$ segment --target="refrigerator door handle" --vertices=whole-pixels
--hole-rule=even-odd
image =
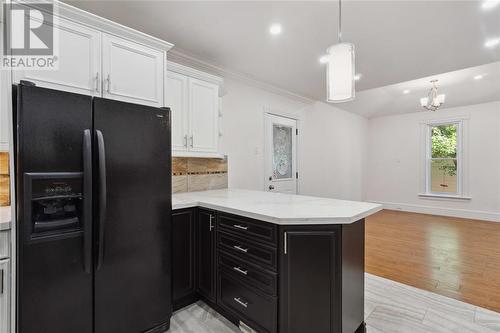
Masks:
[[[91,130],[85,129],[83,135],[83,230],[84,233],[83,244],[84,272],[91,273],[92,257],[92,145]]]
[[[106,171],[105,148],[103,135],[100,130],[96,130],[97,145],[98,155],[98,164],[99,172],[98,176],[99,190],[99,210],[98,214],[99,226],[98,247],[97,270],[101,267],[104,257],[104,233],[106,217],[107,194],[106,179]]]

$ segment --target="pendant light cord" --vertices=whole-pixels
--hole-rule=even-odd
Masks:
[[[339,14],[338,31],[338,42],[341,43],[342,43],[342,24],[341,26],[342,13],[341,0],[339,0],[338,6]]]

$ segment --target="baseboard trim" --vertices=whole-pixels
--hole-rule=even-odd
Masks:
[[[369,202],[377,203],[383,205],[384,209],[418,213],[434,215],[464,218],[481,220],[493,222],[500,222],[500,213],[484,211],[469,210],[461,209],[447,208],[419,205],[399,203],[376,201],[371,201]]]

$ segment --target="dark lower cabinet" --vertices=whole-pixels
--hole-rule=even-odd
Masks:
[[[364,331],[364,219],[351,224],[319,226],[286,226],[280,227],[280,239],[279,300],[280,305],[279,318],[279,332],[294,333],[310,332],[325,333],[351,333]]]
[[[172,282],[173,308],[176,310],[186,305],[190,304],[197,299],[196,288],[196,241],[195,224],[196,218],[194,209],[173,210],[172,217],[172,261],[173,271]]]
[[[197,279],[197,289],[201,297],[215,303],[216,299],[216,216],[216,212],[211,210],[199,209],[197,219],[197,266],[198,270]]]
[[[338,230],[326,230],[310,231],[306,229],[302,230],[293,228],[283,232],[283,250],[280,271],[280,305],[281,313],[280,327],[282,332],[294,333],[311,332],[340,332],[338,328],[338,295],[337,256],[339,252],[338,243]]]
[[[364,220],[342,225],[311,225],[283,226],[202,208],[194,208],[173,211],[173,284],[174,310],[201,299],[232,322],[260,333],[358,333],[365,332],[364,313]]]

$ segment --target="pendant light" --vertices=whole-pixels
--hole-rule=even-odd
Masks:
[[[355,97],[355,58],[354,45],[350,43],[342,43],[341,8],[341,0],[339,0],[338,43],[333,45],[327,49],[327,102],[334,103],[339,103],[353,100]]]

